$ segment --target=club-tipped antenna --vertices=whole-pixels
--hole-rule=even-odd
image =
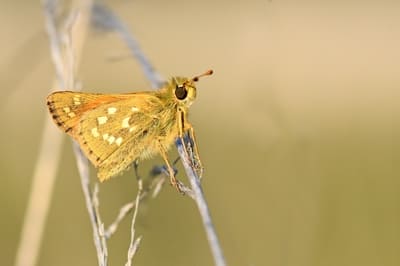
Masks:
[[[213,70],[209,69],[211,70],[209,70],[202,74],[194,77],[193,76],[192,81],[197,82],[199,79],[200,78],[204,76],[208,76],[213,74]]]

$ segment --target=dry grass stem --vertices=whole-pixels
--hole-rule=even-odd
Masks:
[[[37,260],[40,249],[43,232],[45,225],[48,212],[50,206],[54,183],[61,153],[59,151],[61,147],[62,139],[62,135],[55,131],[54,126],[50,120],[46,120],[42,136],[38,157],[34,171],[32,185],[29,197],[20,237],[19,244],[17,249],[15,266],[31,266],[35,265]]]
[[[17,250],[15,265],[20,266],[28,266],[36,264],[41,244],[42,236],[53,192],[54,183],[59,162],[61,151],[62,135],[56,129],[48,117],[46,116],[45,124],[37,160],[33,176],[32,186],[28,200],[28,204],[21,233],[20,241]],[[51,55],[56,71],[56,79],[53,83],[52,90],[53,91],[59,88],[65,88],[67,75],[63,59],[64,58],[61,46],[63,45],[58,32],[56,24],[55,6],[57,5],[57,1],[48,0],[43,2],[43,9],[45,17],[45,25],[49,38]],[[73,38],[81,41],[77,41],[76,48],[76,56],[79,58],[80,53],[88,22],[84,20],[82,15],[79,21],[75,23],[74,29],[64,35],[70,34]],[[85,5],[87,8],[88,1],[82,1],[73,5],[80,10],[84,10]]]
[[[104,227],[104,223],[102,222],[100,213],[99,208],[100,203],[98,195],[99,193],[99,186],[96,182],[94,187],[92,201],[94,208],[95,212],[95,216],[97,220],[96,222],[98,230],[98,236],[100,237],[101,249],[102,250],[101,259],[106,266],[108,259],[108,251],[105,233]]]
[[[139,203],[145,199],[149,196],[154,199],[158,195],[166,181],[169,174],[165,167],[156,167],[162,169],[159,177],[155,178],[151,176],[148,178],[151,178],[151,184],[145,187],[141,190],[139,198]],[[106,239],[109,239],[117,230],[119,225],[124,219],[134,208],[136,209],[136,201],[127,203],[121,207],[118,214],[113,222],[109,226],[105,232]],[[180,188],[184,193],[194,199],[194,193],[187,187],[180,182],[179,181]],[[138,186],[143,186],[142,184]]]
[[[155,186],[153,192],[151,196],[153,198],[157,197],[160,192],[166,181],[166,176],[161,177],[163,178],[158,178],[160,179],[153,181],[155,182]]]
[[[90,184],[88,162],[87,158],[83,154],[78,145],[79,144],[74,143],[74,149],[76,157],[78,169],[81,178],[80,178],[86,205],[91,223],[93,231],[93,237],[97,255],[99,265],[103,266],[107,265],[108,253],[106,243],[104,240],[104,232],[101,236],[100,232],[104,231],[100,222],[99,216],[97,215],[99,202],[97,197],[98,191],[92,194],[90,188]]]
[[[119,212],[115,220],[109,226],[105,232],[105,235],[106,239],[109,239],[117,230],[120,223],[128,214],[134,208],[135,204],[134,202],[129,202],[121,207]]]
[[[107,7],[103,4],[97,2],[94,6],[93,11],[92,21],[94,26],[103,30],[110,31],[118,32],[122,39],[126,44],[133,55],[139,63],[145,75],[150,82],[153,88],[158,88],[162,86],[165,81],[162,77],[154,68],[151,63],[144,54],[141,49],[138,42],[130,32],[123,22]]]
[[[134,202],[130,202],[126,204],[121,207],[117,216],[115,219],[109,226],[105,232],[105,236],[108,240],[117,230],[119,225],[122,221],[134,208],[137,209],[136,206],[136,199]],[[155,192],[156,189],[160,189],[160,188],[165,181],[166,177],[164,176],[158,179],[154,179],[152,183],[149,186],[142,189],[141,190],[139,194],[139,202],[140,202],[145,199],[151,194],[152,198],[153,198],[158,195],[156,194],[159,191]],[[138,186],[143,186],[143,185],[138,183]],[[150,192],[153,191],[153,193]]]
[[[143,184],[142,180],[138,178],[138,190],[137,195],[135,201],[135,207],[132,219],[131,226],[131,238],[127,256],[127,261],[125,265],[126,266],[131,266],[132,264],[132,259],[136,253],[137,251],[142,237],[140,235],[136,240],[135,237],[135,225],[141,197],[141,194],[143,190]]]
[[[193,170],[190,158],[187,155],[187,150],[184,149],[184,145],[178,137],[176,142],[177,148],[182,160],[182,162],[191,185],[192,190],[194,194],[194,199],[197,205],[200,214],[202,219],[203,224],[214,260],[215,266],[225,266],[226,262],[216,233],[215,228],[212,221],[210,212],[201,187],[200,180],[195,171]]]

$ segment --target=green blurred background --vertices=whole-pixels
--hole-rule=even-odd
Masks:
[[[396,1],[130,1],[106,1],[126,23],[138,39],[144,51],[163,76],[179,75],[192,76],[212,67],[216,75],[200,80],[197,102],[192,106],[190,119],[196,130],[205,171],[203,182],[205,192],[224,251],[229,265],[291,265],[295,266],[328,265],[400,265],[400,208],[399,155],[400,15],[400,3]],[[0,245],[2,265],[13,265],[38,153],[45,119],[49,119],[44,102],[54,79],[54,69],[50,60],[48,39],[45,32],[43,13],[39,1],[4,1],[0,3],[0,28],[2,33],[0,55],[0,85],[3,101],[0,107],[1,133],[0,171],[2,184],[0,188]],[[139,214],[137,232],[144,237],[139,252],[135,258],[136,265],[212,265],[212,259],[196,207],[190,199],[178,195],[170,186],[165,186],[159,197],[144,204]],[[38,265],[96,265],[97,260],[92,239],[92,232],[82,194],[70,140],[65,138],[62,156],[38,262]],[[125,45],[116,35],[91,32],[86,41],[78,75],[85,91],[112,93],[148,89],[150,85],[135,60],[128,58],[114,62],[109,61],[110,56],[130,54]],[[133,199],[137,188],[135,180],[131,172],[100,186],[101,211],[106,225],[112,221],[121,205]],[[125,261],[130,232],[128,219],[109,242],[110,265],[122,265]],[[141,165],[141,171],[145,173],[162,160],[158,157]],[[181,180],[187,181],[182,170],[179,175]]]

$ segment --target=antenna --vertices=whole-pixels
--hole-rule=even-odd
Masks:
[[[209,69],[211,70],[209,70],[202,74],[194,77],[193,76],[192,81],[196,82],[198,81],[200,77],[212,75],[213,74],[213,70]]]

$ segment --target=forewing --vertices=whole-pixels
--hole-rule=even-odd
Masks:
[[[74,132],[81,118],[85,113],[93,110],[104,104],[115,102],[128,98],[131,94],[108,95],[102,94],[87,93],[68,91],[60,91],[50,94],[47,98],[47,105],[50,113],[57,126],[67,133],[74,137]]]
[[[86,155],[99,170],[98,175],[101,181],[105,180],[116,175],[129,167],[133,160],[137,159],[145,150],[151,149],[152,141],[157,133],[157,129],[159,124],[159,115],[163,108],[162,104],[157,96],[151,93],[132,93],[128,98],[105,104],[85,113],[77,127],[76,137]]]

